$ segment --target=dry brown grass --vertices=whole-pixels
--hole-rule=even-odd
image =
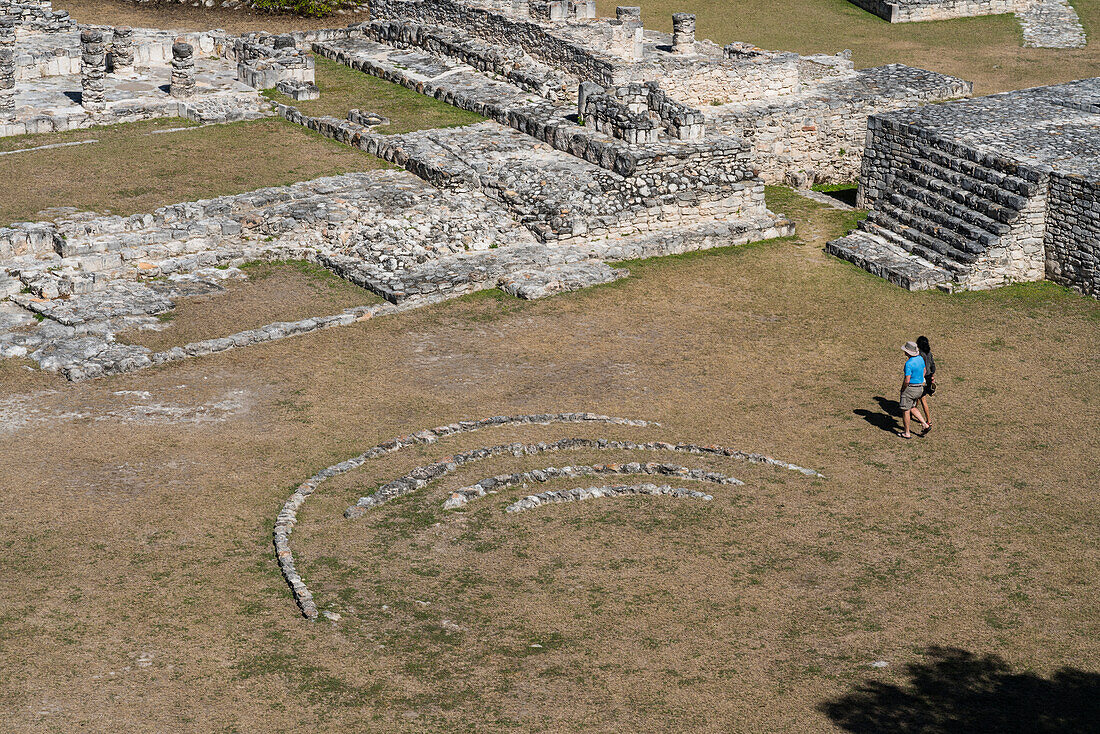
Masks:
[[[1100,369],[1095,350],[1099,305],[1045,284],[958,296],[908,293],[821,253],[821,242],[851,220],[773,190],[773,204],[797,217],[806,237],[633,265],[631,279],[535,303],[483,295],[397,316],[75,386],[2,361],[0,412],[10,416],[19,395],[24,425],[0,434],[0,547],[6,588],[0,606],[0,708],[11,731],[315,730],[418,731],[830,731],[833,727],[817,707],[867,678],[894,684],[929,644],[955,645],[1045,675],[1064,666],[1100,671],[1097,562]],[[475,501],[464,514],[439,511],[446,490],[497,471],[614,456],[573,454],[483,462],[352,523],[339,513],[374,484],[462,446],[596,433],[723,443],[820,468],[829,478],[821,482],[751,466],[722,465],[748,482],[744,488],[715,487],[713,503],[640,498],[593,501],[506,517],[499,508],[524,490]],[[388,437],[466,416],[578,409],[660,420],[662,429],[500,428],[389,457],[323,486],[305,507],[292,542],[321,605],[344,615],[339,623],[308,624],[298,617],[273,560],[270,533],[276,511],[300,479]],[[920,332],[931,336],[942,371],[931,437],[904,443],[889,432],[876,397],[895,398],[900,344]],[[199,406],[229,399],[236,405],[222,423],[141,422],[129,405]]]
[[[304,261],[284,262],[253,262],[243,266],[248,275],[247,281],[227,281],[225,292],[179,299],[175,308],[159,316],[165,328],[157,331],[130,331],[119,334],[118,340],[126,343],[142,345],[157,351],[198,341],[226,336],[279,321],[294,321],[312,317],[334,314],[351,307],[380,302],[379,297],[340,278],[328,270]]]
[[[484,120],[482,116],[455,107],[323,57],[316,57],[316,81],[321,93],[320,99],[294,103],[304,114],[315,116],[331,115],[344,120],[348,111],[353,109],[380,114],[391,120],[390,124],[374,128],[375,132],[382,134],[397,134],[423,129],[458,126],[476,123]],[[288,103],[288,98],[276,92],[269,92],[270,99]]]
[[[280,33],[298,30],[339,27],[366,19],[366,15],[333,16],[326,18],[306,18],[288,14],[275,14],[245,9],[229,10],[220,7],[208,8],[168,2],[158,2],[139,4],[125,0],[64,0],[56,5],[68,11],[79,23],[139,27],[150,27],[197,31],[218,28],[234,33],[261,31]]]
[[[0,178],[21,183],[8,189],[0,202],[0,223],[38,219],[40,210],[60,206],[126,215],[177,202],[240,193],[268,186],[280,186],[317,177],[382,167],[387,164],[361,151],[334,142],[279,118],[193,128],[180,119],[166,119],[68,132],[0,139],[0,150],[11,150],[63,142],[94,139],[99,143],[27,152],[0,158]],[[190,129],[157,134],[151,132],[181,127]]]

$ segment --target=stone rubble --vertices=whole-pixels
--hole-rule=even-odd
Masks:
[[[506,507],[506,513],[516,513],[532,509],[547,504],[583,501],[590,499],[636,495],[666,496],[676,498],[690,498],[711,501],[713,496],[702,492],[680,488],[674,488],[669,485],[656,485],[649,483],[632,485],[618,485],[582,488],[560,491],[550,491],[528,496]]]
[[[499,490],[534,482],[543,482],[565,478],[569,479],[593,476],[616,475],[646,475],[673,476],[677,479],[739,486],[743,484],[740,480],[717,472],[711,472],[673,464],[652,462],[645,463],[630,462],[625,464],[606,464],[551,467],[516,474],[488,477],[473,485],[462,488],[453,493],[445,504],[443,509],[455,509],[465,505],[471,500]],[[345,517],[356,517],[366,512],[366,507],[349,514],[345,512]]]
[[[770,465],[798,472],[808,476],[823,477],[814,470],[779,461],[766,456],[723,447],[659,442],[639,443],[599,439],[567,438],[551,443],[526,444],[514,443],[480,448],[454,455],[442,461],[418,467],[403,477],[381,485],[375,493],[362,498],[344,514],[347,518],[362,515],[362,508],[374,507],[400,496],[422,488],[460,467],[470,463],[502,455],[522,456],[570,450],[658,451],[729,457],[748,462]],[[465,503],[461,490],[449,499],[445,509],[451,509]],[[474,487],[470,496],[484,495]]]

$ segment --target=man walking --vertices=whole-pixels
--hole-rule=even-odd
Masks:
[[[907,356],[904,368],[904,374],[899,403],[902,411],[903,425],[904,431],[898,435],[905,439],[911,439],[910,426],[910,415],[921,424],[923,430],[922,435],[927,434],[932,428],[926,421],[916,406],[924,392],[925,371],[926,367],[925,363],[919,352],[918,346],[914,342],[910,341],[903,346],[903,351]]]

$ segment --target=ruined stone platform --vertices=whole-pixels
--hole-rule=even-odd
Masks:
[[[909,277],[899,263],[911,263],[913,255],[951,274],[951,287],[975,289],[1046,278],[1092,295],[1100,294],[1100,164],[1100,79],[1086,79],[1066,84],[1028,89],[871,117],[860,179],[859,204],[872,210],[858,232],[829,244],[828,250],[903,285]],[[918,277],[910,281],[919,286],[928,281]]]
[[[110,74],[105,80],[105,109],[99,113],[90,113],[81,106],[81,75],[54,75],[17,82],[15,89],[15,119],[7,124],[0,124],[0,135],[52,132],[89,127],[107,122],[112,124],[164,117],[180,117],[202,123],[216,123],[258,118],[270,114],[269,105],[254,89],[238,81],[234,69],[207,59],[198,59],[196,63],[196,93],[185,101],[172,97],[169,90],[170,72],[168,67],[140,67],[124,76]]]

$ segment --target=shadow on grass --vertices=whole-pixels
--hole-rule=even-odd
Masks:
[[[875,427],[888,432],[895,433],[900,427],[897,417],[902,416],[899,401],[891,400],[881,396],[875,396],[875,400],[879,405],[881,412],[864,409],[857,409],[852,412],[862,418]]]
[[[908,683],[899,686],[868,679],[840,698],[821,703],[818,708],[843,730],[859,734],[1040,734],[1080,734],[1100,732],[1100,674],[1064,667],[1045,678],[1030,672],[1014,673],[1003,659],[995,655],[978,656],[963,649],[933,646],[925,649],[926,660],[907,665]]]

